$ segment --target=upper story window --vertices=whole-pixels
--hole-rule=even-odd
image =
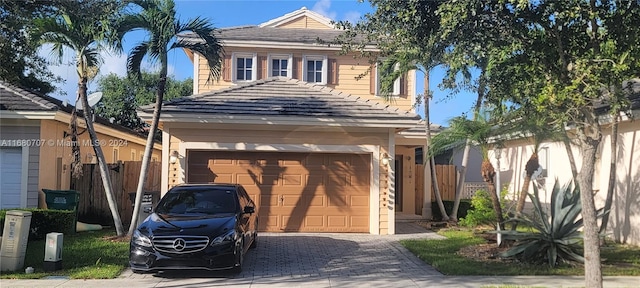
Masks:
[[[375,95],[382,95],[382,80],[384,73],[383,68],[382,70],[382,65],[380,62],[376,65],[376,69],[375,78],[376,76],[375,85]],[[401,94],[401,79],[402,77],[395,79],[392,89],[391,94],[391,95],[396,96]],[[395,65],[394,66],[394,71],[399,69],[399,65],[397,64]]]
[[[288,54],[281,55],[277,54],[270,54],[268,58],[268,65],[269,77],[275,76],[292,77],[292,55]]]
[[[251,81],[256,80],[257,74],[257,55],[254,53],[234,53],[233,56],[234,69],[233,70],[233,81]]]
[[[327,84],[328,65],[327,56],[303,56],[303,80],[307,82],[314,83]]]

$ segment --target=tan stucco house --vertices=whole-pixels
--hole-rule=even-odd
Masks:
[[[640,80],[635,80],[632,92],[629,96],[631,103],[631,118],[624,114],[619,124],[618,135],[617,155],[614,160],[616,164],[616,176],[614,197],[609,219],[607,235],[619,242],[640,245],[640,164],[640,107]],[[563,186],[572,180],[572,174],[566,149],[563,142],[547,142],[542,144],[538,152],[539,162],[543,169],[540,177],[532,181],[529,192],[533,194],[533,185],[538,186],[540,197],[550,204],[550,198],[555,179]],[[499,171],[503,188],[507,187],[512,198],[520,191],[524,177],[525,166],[533,151],[533,145],[531,139],[515,139],[507,142],[505,148],[501,149]],[[597,208],[603,207],[606,197],[610,171],[611,155],[611,118],[603,108],[600,120],[603,136],[596,161],[593,188]],[[580,148],[572,144],[572,152],[576,161],[576,166],[580,170],[582,160]],[[490,154],[494,167],[498,167],[495,149]]]
[[[393,92],[394,101],[387,104],[379,94],[379,81],[375,65],[372,72],[359,79],[371,66],[367,60],[339,54],[341,47],[318,44],[317,38],[330,41],[340,34],[326,17],[303,8],[259,25],[225,28],[216,31],[224,46],[223,76],[217,81],[208,81],[206,60],[186,50],[194,65],[194,95],[170,101],[164,105],[160,123],[163,134],[163,164],[177,157],[177,162],[163,166],[162,192],[182,183],[230,182],[243,184],[259,207],[260,231],[361,232],[376,234],[395,234],[395,213],[419,214],[415,206],[416,193],[415,176],[415,148],[425,145],[424,126],[413,109],[416,93],[416,72],[409,73],[398,80]],[[151,120],[153,106],[144,106],[138,111],[141,118]],[[197,41],[186,34],[183,39]]]
[[[25,88],[19,87],[0,80],[0,209],[44,206],[41,189],[69,189],[71,180],[70,164],[72,159],[71,154],[71,145],[69,124],[71,120],[72,105],[66,105],[61,101],[52,97],[33,92]],[[94,125],[107,162],[112,163],[119,161],[140,161],[146,144],[146,137],[122,126],[113,124],[106,120],[97,117]],[[80,134],[78,141],[80,146],[81,158],[82,163],[96,163],[97,160],[87,132]],[[156,144],[153,157],[156,161],[160,160],[160,144]],[[85,130],[84,121],[80,115],[78,119],[79,132]]]

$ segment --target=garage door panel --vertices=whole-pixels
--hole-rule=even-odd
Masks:
[[[329,153],[245,152],[223,151],[187,151],[190,156],[187,181],[202,179],[213,173],[218,175],[214,182],[229,182],[242,184],[258,205],[261,231],[354,232],[369,232],[369,203],[370,155],[357,155]]]
[[[243,186],[247,186],[256,185],[256,184],[253,177],[250,176],[252,175],[241,174],[237,174],[236,180],[237,178],[237,183],[243,185]],[[256,198],[251,198],[254,199]]]
[[[275,174],[277,175],[261,175],[259,185],[264,186],[275,186],[279,185],[279,175]]]
[[[312,228],[316,228],[315,229],[324,227],[326,226],[324,216],[320,215],[318,216],[309,216],[304,218],[304,222],[305,226]]]
[[[282,176],[283,184],[285,186],[302,186],[303,184],[303,180],[302,182],[303,176],[304,175],[298,174],[286,174]]]

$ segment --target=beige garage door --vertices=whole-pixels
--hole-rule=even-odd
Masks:
[[[243,185],[259,207],[260,230],[272,232],[296,231],[303,232],[369,232],[370,156],[365,154],[290,153],[276,152],[230,152],[189,150],[187,154],[187,183],[238,183]]]

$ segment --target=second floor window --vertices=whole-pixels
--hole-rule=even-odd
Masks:
[[[312,83],[316,83],[327,84],[327,60],[326,56],[305,56],[303,61],[304,77],[304,81]]]
[[[375,75],[376,79],[375,84],[376,82],[375,91],[375,95],[379,95],[378,96],[383,94],[382,89],[382,80],[384,71],[382,71],[381,67],[381,63],[376,64],[376,71]],[[390,91],[389,91],[391,95],[396,96],[401,94],[401,79],[399,78],[394,81]],[[393,69],[397,70],[399,69],[398,64],[396,64]]]
[[[274,76],[282,76],[286,77],[289,76],[287,66],[288,68],[288,59],[272,59],[271,64],[271,75]]]
[[[256,79],[256,54],[251,54],[239,53],[234,55],[234,67],[235,65],[234,74],[234,81],[252,81]]]

